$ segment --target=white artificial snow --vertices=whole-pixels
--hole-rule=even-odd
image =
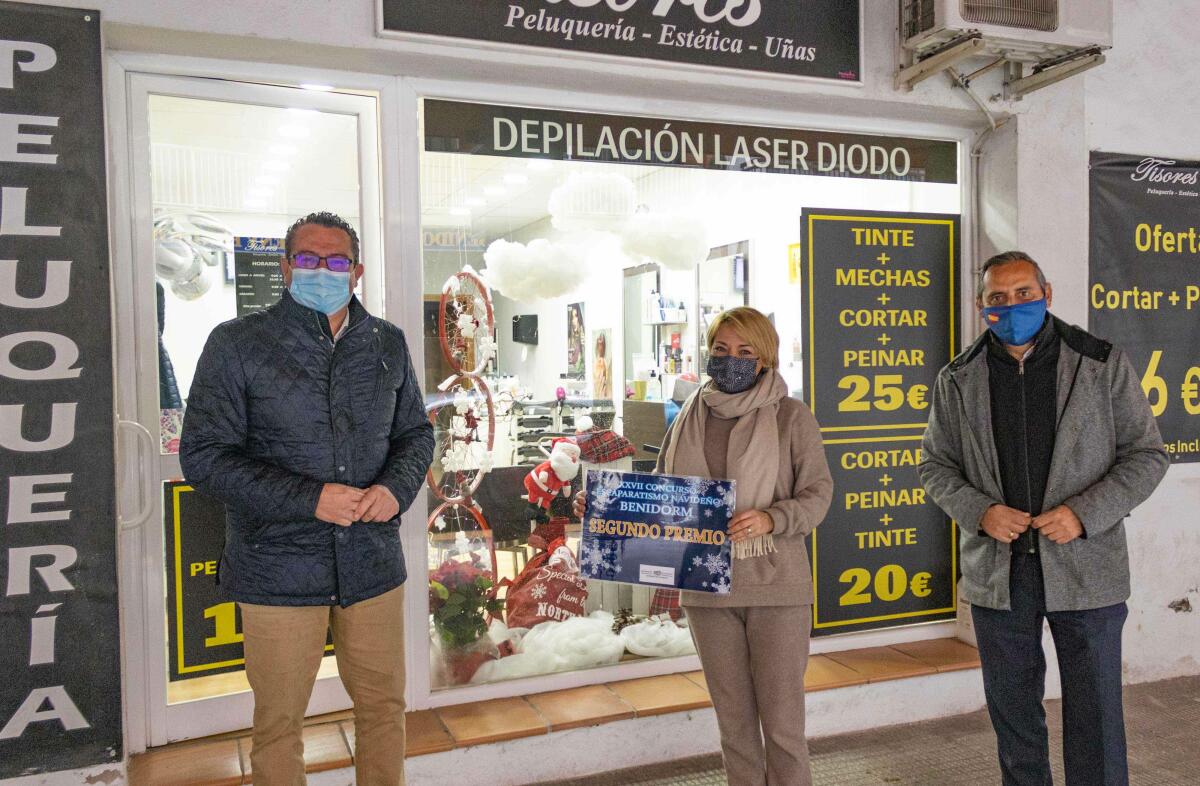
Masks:
[[[647,657],[671,657],[695,654],[695,646],[688,629],[677,625],[668,618],[652,617],[641,622],[630,625],[621,630],[620,637],[625,647],[630,653]]]

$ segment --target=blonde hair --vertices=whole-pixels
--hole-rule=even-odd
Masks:
[[[718,331],[727,324],[748,344],[754,349],[764,368],[777,368],[780,339],[776,330],[767,317],[755,308],[740,306],[722,312],[716,316],[707,331],[707,347],[710,353]]]

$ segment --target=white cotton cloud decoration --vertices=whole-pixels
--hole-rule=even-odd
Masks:
[[[588,275],[588,270],[575,247],[544,239],[536,239],[526,244],[499,239],[490,244],[484,254],[486,267],[482,274],[489,286],[511,299],[525,302],[542,299],[552,299],[571,293],[580,287]]]
[[[627,650],[634,654],[647,657],[674,657],[696,653],[694,642],[688,629],[677,625],[669,619],[653,617],[621,629],[620,636]]]
[[[703,222],[695,217],[678,214],[637,213],[627,222],[621,234],[623,252],[635,260],[648,259],[659,263],[669,269],[680,271],[691,271],[708,257],[709,247],[706,228]]]
[[[625,652],[625,646],[620,637],[612,632],[613,617],[611,613],[597,611],[586,617],[574,617],[561,621],[546,621],[532,628],[521,641],[521,653],[541,658],[554,657],[556,665],[555,671],[575,670],[617,663]]]
[[[624,176],[611,174],[577,173],[571,174],[566,182],[554,189],[549,198],[548,209],[554,227],[563,232],[619,231],[634,212],[636,204],[636,193],[632,182]]]

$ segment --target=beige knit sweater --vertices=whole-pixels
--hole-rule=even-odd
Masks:
[[[684,591],[680,600],[683,606],[723,607],[796,605],[812,604],[812,580],[805,539],[825,516],[832,498],[833,485],[818,425],[810,410],[799,400],[787,398],[780,401],[778,416],[781,460],[775,484],[775,500],[766,510],[774,523],[773,538],[776,551],[758,557],[734,560],[731,592],[726,595]],[[712,478],[727,478],[727,444],[736,420],[721,420],[710,415],[705,423],[705,456]],[[673,425],[665,437],[656,472],[665,472],[664,459],[675,430]]]

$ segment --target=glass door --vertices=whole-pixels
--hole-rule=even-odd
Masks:
[[[216,80],[129,74],[128,95],[133,214],[132,293],[121,293],[137,314],[134,335],[118,336],[118,351],[135,355],[137,375],[119,384],[136,387],[137,420],[152,436],[154,460],[142,464],[143,498],[153,502],[153,510],[142,526],[148,738],[151,745],[250,727],[253,702],[244,673],[240,619],[235,606],[219,597],[215,575],[224,540],[224,506],[192,489],[182,477],[177,451],[195,365],[210,331],[220,323],[275,303],[283,289],[279,265],[285,231],[297,217],[323,209],[339,214],[359,230],[365,273],[359,294],[371,311],[382,312],[377,102],[373,97]],[[323,662],[308,710],[311,715],[350,707],[331,653]]]

